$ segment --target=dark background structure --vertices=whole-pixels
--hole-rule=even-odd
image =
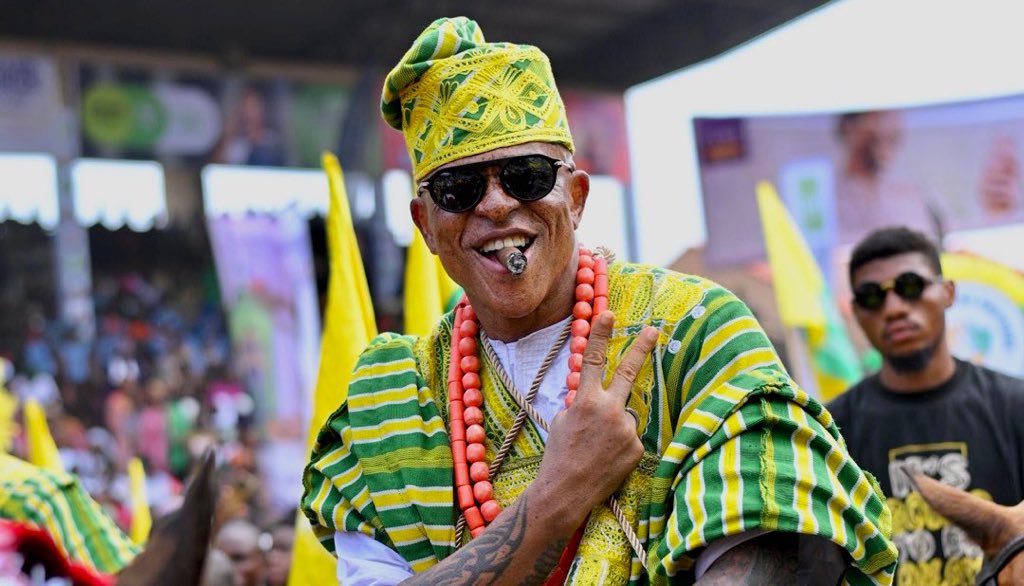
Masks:
[[[272,60],[338,66],[390,68],[424,26],[439,16],[462,14],[479,20],[489,40],[509,40],[541,46],[551,58],[560,83],[570,86],[622,91],[628,87],[709,58],[824,4],[823,0],[393,0],[81,0],[0,0],[0,37],[46,43],[76,43],[122,49],[185,52],[222,61],[227,68],[244,66],[248,60]]]

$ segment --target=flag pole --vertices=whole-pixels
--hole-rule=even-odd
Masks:
[[[793,371],[792,376],[797,382],[808,394],[817,399],[821,399],[816,379],[809,360],[809,348],[803,336],[795,327],[784,326],[784,339],[786,346],[786,353],[790,367]]]

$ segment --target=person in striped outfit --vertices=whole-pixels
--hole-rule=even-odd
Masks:
[[[45,569],[46,579],[61,579],[60,583],[95,586],[116,584],[120,586],[175,586],[179,584],[199,584],[207,552],[215,500],[212,479],[214,459],[212,450],[204,455],[185,492],[181,506],[161,519],[153,529],[143,549],[133,544],[102,511],[98,503],[87,494],[73,475],[43,469],[0,451],[0,584],[8,577],[21,584],[19,574],[38,564]],[[20,563],[13,555],[22,555]]]
[[[616,262],[605,252],[584,250],[575,235],[589,192],[589,176],[573,164],[573,142],[547,57],[534,46],[486,42],[476,22],[461,17],[438,19],[423,32],[385,81],[381,111],[389,124],[404,133],[418,190],[410,211],[428,246],[468,296],[425,337],[383,334],[371,342],[358,361],[345,400],[319,432],[304,478],[303,508],[323,546],[336,555],[342,584],[751,584],[798,583],[891,584],[898,555],[889,537],[890,516],[875,480],[852,461],[829,413],[791,380],[758,323],[738,297],[710,281],[645,265]]]
[[[13,521],[26,522],[43,530],[51,536],[56,544],[70,559],[91,569],[107,574],[113,574],[124,569],[140,551],[102,510],[99,505],[82,487],[75,476],[65,473],[49,471],[5,453],[0,453],[0,518]]]

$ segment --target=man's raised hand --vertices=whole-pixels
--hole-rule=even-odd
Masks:
[[[557,415],[552,423],[545,453],[537,481],[552,491],[559,502],[564,494],[575,502],[565,503],[567,515],[578,523],[595,507],[615,491],[639,462],[643,454],[643,446],[637,435],[636,421],[625,409],[632,386],[657,341],[657,330],[648,326],[638,335],[615,371],[607,389],[602,385],[608,342],[614,322],[614,315],[608,310],[595,319],[583,360],[580,385],[571,407]]]

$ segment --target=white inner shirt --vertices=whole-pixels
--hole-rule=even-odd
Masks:
[[[340,531],[335,533],[335,549],[338,558],[337,575],[340,584],[347,586],[393,586],[413,575],[411,567],[396,551],[361,533]],[[545,358],[570,317],[557,323],[532,333],[514,342],[490,341],[496,356],[519,392],[525,396]],[[563,407],[568,390],[565,383],[568,373],[569,344],[564,342],[541,384],[532,404],[549,423]],[[713,543],[698,557],[696,565],[698,579],[715,560],[731,548],[762,533],[757,531],[748,531]],[[547,431],[533,421],[542,439],[547,440]]]

